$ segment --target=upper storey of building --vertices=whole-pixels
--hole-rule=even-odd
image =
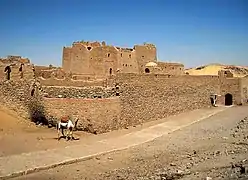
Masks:
[[[130,73],[134,72],[137,73],[143,70],[146,63],[151,62],[157,62],[157,54],[155,45],[151,44],[136,45],[132,48],[124,48],[108,45],[104,42],[86,42],[83,41],[79,42],[74,42],[71,47],[63,47],[63,59],[62,66],[65,71],[77,74],[98,74],[104,75],[109,74],[110,68],[114,74],[117,70],[125,73]]]

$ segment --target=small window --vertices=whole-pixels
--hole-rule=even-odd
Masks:
[[[141,57],[144,58],[144,56]]]
[[[107,56],[110,57],[110,53],[109,52]]]
[[[129,54],[129,58],[131,58],[131,54]]]
[[[122,58],[122,54],[121,52],[121,56]]]
[[[88,50],[91,50],[91,47],[87,47]]]
[[[145,71],[145,73],[150,73],[150,72],[149,68],[146,68]]]
[[[127,68],[127,63],[126,66]]]

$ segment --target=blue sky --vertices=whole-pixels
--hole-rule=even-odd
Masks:
[[[21,55],[30,58],[34,64],[46,65],[50,64],[61,65],[62,53],[63,46],[69,46],[72,42],[77,40],[94,41],[105,41],[109,44],[126,47],[133,47],[134,44],[141,44],[144,42],[154,43],[157,47],[158,51],[158,58],[163,61],[178,62],[184,63],[186,67],[190,67],[210,63],[222,63],[229,64],[248,65],[248,0],[0,0],[0,56],[15,55]]]

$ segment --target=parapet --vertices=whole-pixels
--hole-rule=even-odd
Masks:
[[[159,61],[161,62],[157,62],[158,66],[164,67],[165,66],[177,66],[184,67],[184,64],[180,63],[178,63],[172,62],[174,63],[170,62],[163,62]]]
[[[0,65],[5,66],[5,65],[16,64],[22,63],[25,64],[30,64],[30,60],[27,58],[22,57],[20,56],[16,56],[10,55],[5,58],[0,58]]]
[[[140,45],[134,45],[133,48],[121,47],[111,45],[107,45],[105,41],[100,42],[96,41],[91,42],[89,41],[85,41],[81,40],[83,41],[75,41],[71,44],[73,45],[69,47],[63,47],[66,48],[70,48],[75,47],[82,46],[82,45],[88,48],[88,47],[92,48],[108,46],[111,47],[115,47],[118,51],[123,52],[130,52],[135,51],[136,48],[143,47],[149,49],[154,49],[157,47],[153,44],[149,43],[144,43]]]

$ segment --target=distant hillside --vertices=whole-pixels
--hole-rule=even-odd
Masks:
[[[221,70],[229,70],[233,73],[234,77],[243,77],[247,75],[248,75],[248,66],[238,66],[232,65],[214,64],[209,64],[207,65],[194,68],[187,69],[186,68],[185,73],[188,73],[190,75],[218,75],[218,71]]]

